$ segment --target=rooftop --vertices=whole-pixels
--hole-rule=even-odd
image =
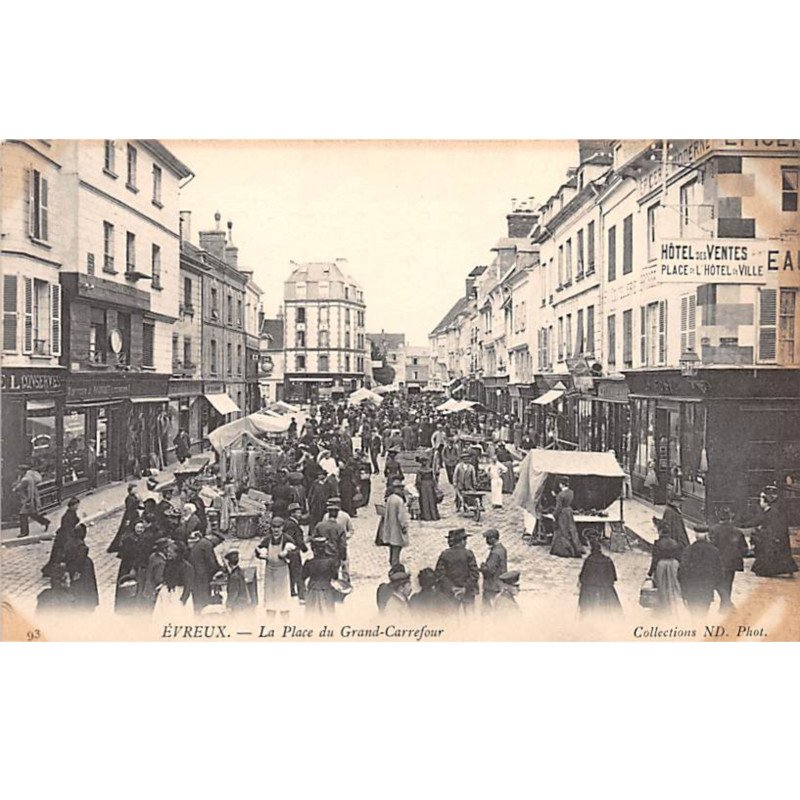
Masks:
[[[312,262],[300,264],[291,261],[291,273],[287,282],[303,281],[309,283],[329,281],[336,281],[358,286],[356,281],[348,274],[343,271],[342,266],[347,264],[345,259],[335,261],[329,262]]]
[[[434,335],[445,330],[454,322],[458,315],[467,309],[468,305],[467,299],[464,297],[460,297],[435,328],[432,330],[430,335]]]
[[[264,318],[262,322],[261,335],[267,337],[269,340],[268,350],[283,350],[284,344],[284,322],[283,318],[271,319]]]

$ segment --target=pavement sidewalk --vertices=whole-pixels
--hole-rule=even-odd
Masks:
[[[147,478],[116,482],[90,491],[80,496],[79,517],[84,524],[90,525],[123,509],[128,486],[131,482],[136,484],[140,494],[147,490]],[[28,537],[17,538],[20,531],[18,526],[7,528],[0,532],[0,545],[7,547],[22,546],[52,539],[59,525],[60,520],[67,508],[66,499],[62,504],[43,513],[52,521],[46,534],[35,521],[30,521],[31,533]],[[159,483],[168,480],[181,465],[176,461],[154,476]]]

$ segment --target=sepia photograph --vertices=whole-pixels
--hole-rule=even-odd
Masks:
[[[3,306],[0,577],[4,641],[452,642],[519,641],[779,642],[800,640],[800,344],[800,139],[336,140],[5,139],[0,146],[0,233]]]

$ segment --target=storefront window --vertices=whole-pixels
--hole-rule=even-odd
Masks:
[[[705,498],[705,490],[706,474],[708,469],[707,454],[705,446],[706,410],[704,405],[697,403],[682,403],[682,429],[680,433],[678,461],[672,462],[679,465],[680,471],[681,489],[682,493],[687,493],[699,498]]]
[[[55,404],[52,402],[28,401],[26,412],[26,440],[28,449],[26,459],[34,469],[42,475],[43,483],[56,482],[57,451]]]
[[[97,415],[96,432],[94,439],[94,448],[96,460],[96,466],[98,473],[105,473],[108,469],[108,421],[105,407],[98,409]]]
[[[89,451],[87,447],[87,440],[86,429],[87,415],[83,412],[72,411],[65,414],[64,419],[63,444],[63,484],[67,486],[87,478],[89,466]]]
[[[636,413],[636,432],[637,440],[636,445],[635,474],[645,476],[650,462],[656,460],[655,421],[655,400],[639,399],[634,401]]]

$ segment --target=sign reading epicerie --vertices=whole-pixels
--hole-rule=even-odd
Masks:
[[[800,268],[800,253],[793,247],[779,241],[769,241],[750,239],[725,239],[695,240],[667,239],[660,242],[658,269],[660,280],[669,282],[752,284],[766,284],[775,282],[779,273],[788,271],[796,274]]]

